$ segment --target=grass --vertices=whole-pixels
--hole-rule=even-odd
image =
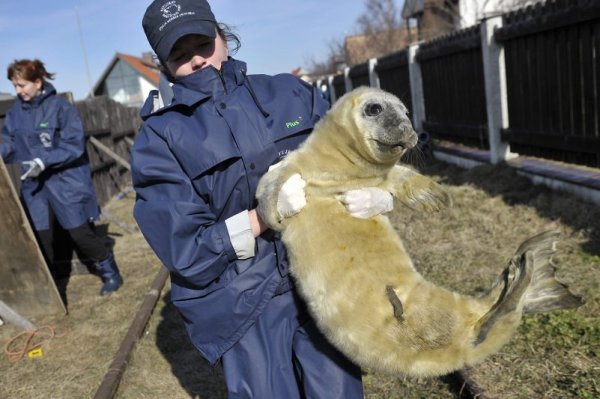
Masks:
[[[398,205],[391,217],[417,268],[427,279],[453,290],[471,294],[481,293],[488,287],[522,241],[542,231],[557,228],[563,232],[554,261],[558,269],[557,276],[576,292],[585,296],[588,302],[579,309],[526,316],[513,340],[498,353],[469,370],[490,398],[600,398],[600,312],[598,287],[600,283],[600,211],[597,206],[583,202],[570,195],[535,186],[509,168],[498,166],[483,166],[467,170],[436,161],[429,161],[421,170],[447,186],[454,198],[454,207],[435,214],[419,214]],[[51,324],[69,327],[67,337],[53,339],[44,349],[44,357],[11,363],[4,357],[0,359],[0,398],[88,398],[93,396],[103,377],[160,265],[139,232],[130,234],[111,224],[110,228],[117,241],[115,252],[126,281],[122,289],[107,298],[98,297],[99,279],[88,275],[73,275],[67,289],[69,316],[51,315],[32,321],[38,325]],[[226,397],[222,375],[218,367],[210,367],[192,347],[176,311],[168,299],[169,285],[167,282],[142,339],[138,342],[115,398],[188,398],[217,399]],[[367,373],[364,378],[366,397],[370,399],[417,398],[451,398],[456,396],[440,379],[420,379]],[[111,202],[108,208],[121,220],[132,225],[133,193]],[[4,345],[17,331],[10,325],[0,326],[0,341]]]

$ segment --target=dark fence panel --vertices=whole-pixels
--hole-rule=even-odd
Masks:
[[[352,88],[356,88],[360,86],[370,86],[369,71],[369,67],[368,63],[359,64],[354,66],[350,68],[349,72],[349,76],[352,83]]]
[[[433,138],[442,139],[477,147],[483,149],[489,149],[484,76],[481,48],[480,29],[478,25],[452,34],[423,44],[418,51],[415,57],[421,66],[426,117],[423,123],[424,130],[431,134]]]
[[[379,78],[380,88],[397,96],[406,106],[410,113],[412,113],[412,103],[409,71],[408,62],[408,50],[403,50],[388,55],[378,59],[375,68]]]
[[[335,76],[334,77],[332,81],[333,86],[333,90],[335,94],[336,99],[338,99],[346,93],[345,83],[344,76],[343,74],[339,74]]]
[[[495,31],[495,38],[505,47],[509,128],[502,131],[503,140],[509,142],[513,151],[522,154],[596,167],[600,166],[600,2],[588,0],[570,0],[549,2],[506,14],[503,18],[503,27]]]

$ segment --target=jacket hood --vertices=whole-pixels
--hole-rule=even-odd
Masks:
[[[161,113],[174,107],[183,106],[190,107],[210,97],[224,95],[233,91],[239,86],[243,84],[246,78],[246,63],[229,57],[227,61],[223,63],[220,70],[216,69],[212,65],[197,71],[180,79],[177,79],[172,87],[173,91],[173,101],[167,106],[157,109],[157,103],[158,91],[152,91],[146,100],[141,111],[141,116],[145,121],[150,115]]]
[[[48,82],[44,82],[41,94],[35,97],[28,102],[21,101],[21,97],[17,96],[18,101],[20,102],[23,107],[30,107],[37,106],[41,103],[47,98],[57,93],[55,88],[52,84]]]

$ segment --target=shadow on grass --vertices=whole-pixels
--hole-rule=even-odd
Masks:
[[[205,360],[201,356],[190,341],[179,313],[170,301],[170,292],[164,296],[165,305],[160,313],[162,317],[157,327],[157,335],[156,340],[157,346],[165,358],[170,364],[173,375],[177,378],[181,386],[192,398],[211,399],[224,399],[227,395],[223,376],[219,365],[212,366]]]
[[[426,175],[437,175],[442,177],[441,183],[451,185],[461,185],[470,184],[484,191],[492,196],[500,196],[508,205],[524,205],[535,208],[538,214],[545,218],[558,221],[576,230],[582,230],[586,232],[589,239],[582,247],[588,254],[596,256],[600,255],[600,208],[595,204],[583,201],[573,194],[554,190],[545,186],[533,184],[529,178],[517,174],[516,170],[504,164],[498,165],[482,165],[470,169],[466,169],[450,164],[435,160],[428,160],[426,164],[419,165],[419,170]]]

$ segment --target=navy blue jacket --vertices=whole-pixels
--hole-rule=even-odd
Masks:
[[[241,260],[236,254],[226,224],[228,218],[256,207],[255,193],[258,181],[268,168],[298,146],[312,130],[313,126],[327,110],[328,105],[311,86],[289,74],[273,76],[257,75],[246,76],[246,64],[230,58],[219,71],[212,67],[205,68],[177,81],[173,87],[174,102],[152,113],[156,93],[151,93],[141,113],[145,121],[132,149],[132,177],[137,196],[134,214],[144,236],[171,274],[173,304],[179,309],[193,343],[208,361],[213,363],[244,335],[273,296],[289,288],[286,257],[283,246],[272,230],[255,239],[255,255]]]
[[[40,230],[49,229],[49,209],[52,209],[62,227],[68,229],[80,226],[91,219],[97,218],[100,213],[92,183],[89,162],[85,153],[85,137],[83,127],[76,108],[64,98],[56,96],[56,89],[49,83],[45,81],[42,94],[25,103],[19,97],[7,114],[2,131],[3,142],[0,148],[1,156],[6,163],[29,161],[35,158],[41,159],[46,168],[39,177],[26,179],[21,186],[21,194],[27,207],[35,229]],[[22,174],[28,168],[22,166]]]

